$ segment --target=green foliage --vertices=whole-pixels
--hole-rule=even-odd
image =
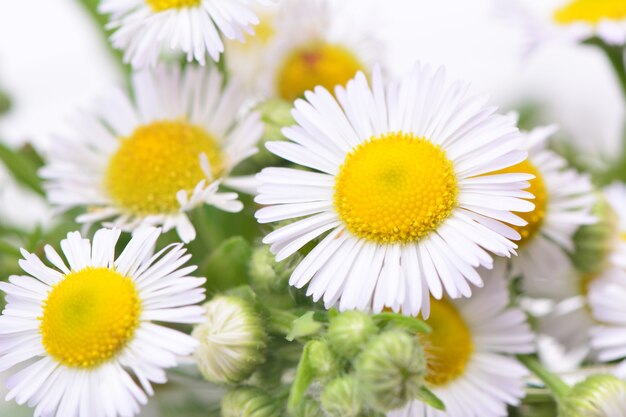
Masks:
[[[37,172],[41,165],[41,160],[37,154],[30,148],[24,151],[14,150],[0,142],[0,160],[11,174],[17,182],[34,192],[40,195],[44,195],[42,184]]]
[[[243,237],[234,237],[224,241],[209,257],[201,268],[202,274],[207,278],[206,287],[210,293],[221,292],[248,283],[248,264],[252,251],[250,244]]]

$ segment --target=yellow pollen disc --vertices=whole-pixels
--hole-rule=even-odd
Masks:
[[[196,7],[201,6],[202,0],[146,0],[146,2],[151,8],[155,12],[159,12],[164,11],[170,9],[179,9],[189,7]]]
[[[342,46],[321,42],[315,42],[299,48],[290,53],[277,71],[276,82],[279,95],[285,100],[292,101],[303,95],[305,91],[310,90],[317,86],[322,86],[332,92],[336,85],[344,85],[360,71],[364,70],[364,66],[352,52]]]
[[[527,225],[521,226],[509,225],[521,235],[521,239],[516,242],[521,248],[525,243],[530,241],[541,228],[546,214],[548,199],[548,192],[540,172],[528,159],[511,167],[490,173],[489,175],[508,173],[525,173],[535,175],[534,179],[529,180],[530,185],[526,190],[536,197],[530,201],[535,205],[535,209],[530,212],[516,212],[515,214],[527,222]]]
[[[80,368],[92,368],[112,359],[123,349],[132,338],[138,325],[141,305],[138,293],[132,280],[111,269],[89,267],[78,271],[69,273],[50,291],[44,305],[40,328],[44,347],[50,356],[65,366]]]
[[[554,13],[554,19],[557,23],[564,24],[570,24],[580,22],[596,25],[603,20],[612,20],[616,21],[626,19],[626,1],[622,0],[574,0],[558,10]]]
[[[337,176],[335,185],[334,204],[339,216],[350,232],[359,237],[383,243],[405,243],[417,241],[438,227],[451,213],[457,203],[458,187],[453,165],[441,148],[426,139],[399,132],[387,134],[367,140],[348,154]]]
[[[431,310],[430,317],[425,321],[433,330],[428,334],[417,334],[424,349],[427,368],[425,378],[426,382],[433,386],[443,386],[454,380],[463,374],[472,354],[474,349],[470,330],[454,305],[445,299],[441,300],[431,299]]]
[[[176,213],[180,206],[176,198],[176,193],[181,190],[191,193],[196,185],[206,177],[200,166],[200,154],[207,154],[213,177],[218,178],[222,171],[224,162],[221,151],[215,139],[203,129],[184,121],[158,121],[137,128],[130,137],[120,138],[120,145],[117,151],[110,159],[105,178],[105,187],[113,201],[125,212],[136,215],[167,214]]]

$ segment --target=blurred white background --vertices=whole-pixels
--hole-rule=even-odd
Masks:
[[[416,60],[446,65],[451,76],[472,81],[474,92],[490,95],[494,103],[508,110],[523,102],[530,101],[546,106],[542,119],[558,123],[586,152],[612,155],[619,151],[624,110],[615,79],[603,56],[593,49],[571,45],[554,44],[541,49],[528,58],[523,57],[525,39],[519,29],[494,14],[494,0],[332,0],[341,9],[341,21],[353,32],[364,31],[382,39],[388,54],[386,67],[396,75],[406,72]],[[85,14],[76,0],[21,0],[17,1],[0,1],[0,87],[11,95],[14,106],[10,114],[0,120],[0,139],[14,145],[30,140],[43,149],[50,145],[49,133],[63,130],[73,112],[90,106],[91,102],[122,79],[90,17]],[[0,171],[0,215],[21,223],[32,221],[32,212],[40,218],[48,217],[48,211],[34,199],[22,196]],[[519,0],[539,14],[544,13],[561,0]]]

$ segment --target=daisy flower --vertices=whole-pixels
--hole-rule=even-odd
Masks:
[[[519,25],[528,39],[529,50],[545,42],[564,40],[570,42],[581,42],[595,37],[599,38],[609,45],[624,45],[626,41],[626,3],[622,0],[562,0],[557,7],[548,2],[541,4],[542,10],[533,11],[520,1],[500,0],[498,4],[499,13]]]
[[[282,130],[289,141],[267,143],[267,148],[276,155],[314,171],[286,168],[266,168],[257,177],[260,183],[256,202],[267,206],[255,213],[261,223],[295,220],[290,224],[279,228],[264,237],[279,261],[292,255],[306,244],[328,232],[292,272],[290,283],[299,288],[309,283],[308,292],[316,300],[323,299],[326,306],[338,306],[341,310],[354,309],[381,311],[384,306],[416,315],[429,299],[429,291],[437,300],[442,297],[444,288],[451,297],[471,296],[470,283],[481,287],[482,281],[475,269],[481,265],[491,268],[493,260],[486,250],[501,256],[513,255],[520,235],[501,221],[522,225],[526,222],[509,211],[531,211],[535,205],[525,200],[532,195],[523,191],[532,175],[526,173],[486,174],[524,161],[527,152],[520,150],[520,135],[510,118],[495,114],[495,107],[485,107],[485,100],[468,96],[466,84],[447,82],[444,70],[418,65],[412,73],[401,81],[384,86],[378,69],[373,72],[371,89],[364,74],[360,72],[345,88],[338,86],[335,91],[336,98],[321,86],[306,94],[306,100],[296,100],[293,115],[298,125]]]
[[[617,183],[603,190],[604,199],[598,200],[600,210],[597,210],[598,223],[585,227],[577,238],[585,247],[578,248],[576,255],[579,259],[585,255],[585,251],[591,250],[598,259],[588,260],[592,266],[582,271],[569,266],[565,268],[555,267],[550,275],[526,277],[523,281],[524,292],[529,296],[553,300],[556,304],[553,311],[539,319],[540,332],[551,336],[569,350],[575,350],[582,354],[581,359],[592,351],[589,346],[590,330],[596,323],[589,307],[589,295],[591,290],[600,283],[606,284],[616,280],[626,279],[624,248],[624,230],[626,230],[626,187]]]
[[[189,276],[196,266],[182,267],[190,258],[181,244],[171,245],[153,255],[153,249],[161,231],[155,228],[144,228],[136,233],[117,259],[114,252],[121,231],[102,229],[97,231],[91,243],[77,232],[70,233],[61,243],[65,260],[50,246],[45,247],[46,256],[52,267],[45,264],[35,255],[24,251],[20,265],[27,275],[10,277],[8,282],[0,282],[0,289],[6,293],[7,304],[0,317],[0,373],[20,364],[22,368],[9,379],[7,400],[15,399],[20,405],[26,403],[35,408],[34,416],[78,417],[133,416],[154,392],[151,383],[166,383],[165,368],[177,366],[177,355],[191,355],[197,343],[191,336],[155,323],[197,323],[203,320],[203,307],[193,305],[204,300],[203,279]]]
[[[611,280],[599,282],[589,291],[589,303],[591,307],[593,316],[599,323],[591,332],[592,346],[598,350],[598,360],[605,362],[623,360],[614,372],[621,377],[626,377],[626,331],[626,306],[624,302],[626,295],[626,271],[622,271],[622,273]]]
[[[554,126],[546,126],[523,134],[522,150],[528,151],[528,159],[516,165],[498,171],[498,173],[525,172],[534,176],[527,191],[534,195],[535,211],[518,214],[526,221],[526,225],[512,226],[521,236],[519,243],[519,256],[511,258],[512,268],[511,273],[515,276],[520,275],[537,280],[551,278],[556,270],[568,268],[572,265],[568,256],[574,249],[573,236],[580,226],[593,223],[597,220],[590,214],[595,199],[592,186],[589,178],[572,169],[568,169],[566,160],[547,148],[547,139],[558,129]]]
[[[195,230],[185,213],[202,204],[214,205],[222,210],[236,212],[243,208],[235,193],[218,193],[220,183],[242,186],[240,178],[232,178],[230,173],[237,164],[256,152],[255,144],[264,130],[257,113],[250,113],[238,119],[245,96],[236,83],[230,83],[222,90],[222,77],[217,70],[189,67],[182,72],[174,68],[161,67],[156,70],[138,73],[133,80],[134,100],[120,92],[111,96],[94,115],[83,115],[75,124],[75,133],[55,140],[50,153],[48,165],[42,170],[50,202],[64,210],[79,206],[87,206],[89,211],[76,219],[87,224],[111,218],[115,219],[106,225],[130,231],[142,225],[162,225],[165,232],[175,227],[184,242],[195,239]]]
[[[310,90],[319,85],[331,90],[337,85],[344,85],[360,71],[368,72],[370,57],[380,49],[374,40],[354,30],[353,26],[345,27],[346,13],[331,10],[329,2],[325,0],[286,0],[271,14],[266,14],[261,24],[261,35],[249,44],[234,45],[227,51],[230,69],[235,73],[253,80],[260,95],[266,97],[277,97],[290,101],[303,96],[305,91]]]
[[[401,409],[388,413],[388,417],[502,417],[507,416],[507,405],[517,405],[525,395],[525,378],[528,374],[526,368],[510,355],[532,353],[534,349],[534,338],[522,309],[509,307],[509,296],[504,268],[498,267],[492,271],[482,270],[481,273],[485,279],[485,287],[477,291],[471,299],[452,299],[432,300],[430,315],[426,322],[433,330],[428,334],[419,334],[424,350],[427,368],[425,378],[426,386],[445,403],[446,411],[439,411],[420,401],[413,401]]]
[[[244,33],[254,34],[253,26],[259,23],[257,16],[252,12],[251,7],[256,4],[268,4],[273,0],[101,0],[99,12],[112,15],[108,28],[116,30],[110,38],[113,46],[124,51],[124,60],[136,68],[155,66],[161,53],[168,50],[185,53],[188,61],[196,60],[203,66],[207,52],[214,61],[218,61],[224,49],[222,37],[244,41]]]

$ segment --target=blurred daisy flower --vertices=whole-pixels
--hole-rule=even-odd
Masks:
[[[184,53],[189,61],[195,60],[204,65],[207,52],[214,61],[218,61],[224,49],[222,37],[244,41],[245,33],[254,34],[253,26],[259,23],[258,17],[252,12],[251,7],[256,4],[270,4],[274,0],[102,0],[99,9],[101,13],[110,14],[109,28],[116,30],[110,38],[113,46],[124,51],[124,60],[136,68],[155,66],[161,53],[165,51],[179,51]]]
[[[180,244],[171,245],[154,255],[153,250],[161,231],[155,228],[145,228],[136,233],[119,256],[115,258],[115,248],[121,231],[104,229],[97,231],[91,243],[77,232],[70,233],[61,243],[65,260],[50,246],[45,247],[46,257],[53,267],[46,266],[36,255],[24,251],[20,265],[28,275],[10,277],[9,282],[0,282],[0,289],[6,293],[7,304],[0,318],[0,372],[21,364],[26,365],[6,381],[9,391],[7,398],[34,407],[36,416],[78,417],[133,416],[154,392],[151,383],[166,383],[165,368],[177,366],[177,356],[191,354],[198,343],[190,336],[154,323],[197,323],[203,320],[203,307],[193,305],[204,300],[203,278],[190,277],[196,266],[181,266],[191,258]]]
[[[520,151],[521,137],[511,118],[495,114],[496,108],[485,106],[486,99],[468,96],[466,83],[447,83],[444,70],[418,64],[411,74],[400,81],[384,85],[378,68],[373,74],[371,88],[363,72],[344,87],[336,87],[335,96],[320,86],[305,94],[307,100],[296,100],[293,115],[298,124],[282,130],[289,141],[267,143],[267,148],[276,155],[314,171],[289,168],[266,168],[257,177],[260,183],[256,202],[267,206],[255,213],[261,224],[301,218],[270,233],[264,239],[279,260],[287,258],[308,243],[328,232],[294,270],[289,283],[299,288],[309,284],[307,293],[317,300],[322,298],[327,307],[381,311],[385,306],[414,315],[427,305],[431,294],[438,300],[443,296],[443,288],[453,298],[472,295],[469,283],[482,287],[482,281],[475,269],[481,265],[491,268],[493,261],[487,250],[503,257],[514,254],[520,234],[502,222],[525,224],[513,211],[531,211],[535,206],[526,200],[531,194],[523,191],[532,175],[525,173],[486,174],[523,162],[527,152]]]
[[[546,126],[523,134],[522,150],[528,151],[528,159],[516,165],[497,171],[499,173],[525,172],[534,176],[530,181],[530,187],[525,190],[534,195],[532,201],[535,205],[535,211],[518,214],[526,224],[514,224],[514,228],[520,235],[518,256],[511,259],[513,276],[520,275],[534,279],[545,279],[553,276],[556,269],[568,269],[572,266],[568,256],[574,249],[573,236],[581,225],[596,223],[596,219],[590,214],[595,199],[591,182],[587,175],[579,174],[576,170],[569,168],[566,160],[547,148],[547,139],[557,130],[557,126]]]
[[[612,282],[626,281],[626,270],[624,266],[624,253],[626,222],[626,193],[624,187],[617,183],[603,190],[603,197],[598,198],[593,211],[599,221],[595,224],[584,226],[578,231],[575,238],[577,249],[573,256],[576,261],[576,268],[572,267],[561,268],[555,263],[552,274],[548,275],[526,277],[523,281],[524,293],[529,296],[553,300],[556,304],[553,310],[538,320],[540,332],[553,337],[568,350],[577,353],[582,360],[590,354],[595,355],[590,345],[590,329],[597,323],[591,312],[589,305],[590,294],[598,284],[607,285]]]
[[[544,42],[557,41],[582,42],[596,37],[609,45],[619,46],[626,44],[626,3],[622,0],[569,0],[561,1],[559,6],[544,4],[541,11],[532,10],[523,1],[499,0],[498,5],[498,14],[515,23],[524,31],[527,38],[529,51]]]
[[[256,152],[255,145],[262,133],[263,126],[255,112],[238,118],[245,95],[236,83],[230,83],[222,89],[223,79],[218,71],[190,67],[183,71],[160,67],[156,70],[137,73],[133,81],[134,100],[121,92],[112,95],[94,115],[83,115],[75,124],[75,134],[56,139],[50,153],[48,164],[42,171],[50,201],[63,210],[78,206],[88,206],[88,212],[78,217],[78,222],[87,224],[115,217],[108,225],[131,231],[142,225],[162,225],[165,231],[175,228],[184,242],[195,239],[195,230],[185,213],[201,204],[209,204],[233,213],[242,209],[236,193],[218,193],[220,183],[242,183],[229,175],[233,168],[240,162]]]
[[[425,377],[426,385],[445,405],[445,411],[438,411],[420,401],[413,401],[403,408],[389,413],[388,417],[465,417],[469,415],[485,417],[503,417],[507,415],[507,405],[517,405],[524,396],[525,378],[528,374],[526,368],[510,355],[532,353],[534,349],[534,338],[523,311],[509,306],[509,295],[504,268],[498,267],[491,271],[481,270],[485,281],[485,287],[476,291],[472,298],[454,300],[447,298],[432,301],[430,315],[426,322],[431,328],[432,332],[418,335],[424,349],[427,370]]]
[[[303,96],[304,92],[320,85],[331,91],[336,85],[344,85],[360,71],[369,73],[371,58],[380,49],[371,36],[344,26],[346,14],[339,11],[332,12],[329,2],[325,0],[284,0],[280,7],[264,15],[259,26],[259,36],[244,44],[229,44],[228,50],[229,66],[233,73],[250,80],[256,85],[255,90],[263,97],[277,97],[290,101]]]

